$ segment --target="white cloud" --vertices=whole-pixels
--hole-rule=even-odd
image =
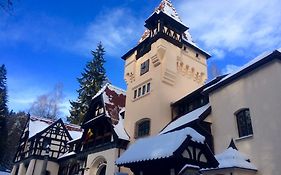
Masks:
[[[242,54],[246,54],[249,50],[255,54],[263,52],[265,50],[271,50],[280,47],[281,43],[281,39],[280,35],[281,31],[281,21],[280,0],[270,0],[266,1],[262,0],[238,0],[234,1],[216,0],[188,0],[190,1],[180,0],[175,4],[184,22],[189,26],[194,39],[203,45],[204,49],[216,51],[210,54],[217,55],[216,50],[213,49],[235,52]]]
[[[114,9],[109,11],[105,11],[102,15],[100,15],[88,26],[84,35],[76,44],[76,50],[80,51],[80,52],[88,54],[90,50],[92,50],[96,48],[97,43],[101,41],[105,47],[107,54],[114,56],[120,56],[126,52],[130,47],[138,41],[138,36],[139,38],[144,30],[143,25],[143,20],[137,18],[131,14],[127,9]]]
[[[240,67],[241,66],[235,66],[237,65],[228,64],[230,65],[226,65],[224,69],[222,70],[222,74],[228,74],[238,70]]]

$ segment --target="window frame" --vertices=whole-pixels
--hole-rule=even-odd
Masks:
[[[140,76],[144,75],[145,73],[149,72],[149,66],[150,68],[149,63],[150,65],[149,60],[148,58],[147,60],[141,63],[140,68]]]
[[[252,136],[253,134],[253,127],[252,122],[250,109],[248,108],[242,108],[240,109],[234,113],[236,120],[237,127],[238,133],[239,138],[247,137],[248,136]]]
[[[145,137],[150,135],[151,127],[151,119],[149,118],[144,118],[142,119],[137,121],[135,125],[135,137],[136,139],[139,138]],[[146,124],[146,123],[148,124],[148,128],[143,129],[144,128],[140,128],[140,126]],[[141,132],[140,129],[142,129],[142,130]],[[139,134],[142,133],[141,135]],[[146,131],[147,130],[149,131]]]

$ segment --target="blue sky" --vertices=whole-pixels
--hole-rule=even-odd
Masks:
[[[45,0],[38,2],[30,0],[15,1],[14,11],[10,14],[0,13],[0,64],[5,64],[8,71],[8,82],[9,108],[16,111],[28,109],[37,96],[48,93],[58,83],[63,83],[65,98],[61,108],[66,114],[69,106],[68,101],[76,99],[77,95],[76,90],[79,86],[76,79],[81,73],[87,61],[91,59],[90,50],[94,49],[99,41],[103,41],[106,51],[106,68],[108,77],[113,84],[126,89],[125,83],[123,79],[123,70],[124,62],[120,57],[136,44],[144,30],[144,22],[161,0],[109,0],[105,1],[87,0],[80,2],[72,0],[65,1]],[[213,57],[208,61],[209,65],[217,65],[222,73],[230,72],[265,51],[281,47],[281,15],[279,0],[238,0],[234,1],[214,0],[174,0],[172,1],[182,20],[189,28],[194,41],[202,48],[210,53]]]

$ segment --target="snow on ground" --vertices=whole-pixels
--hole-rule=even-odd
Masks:
[[[210,108],[210,104],[208,104],[204,106],[193,111],[182,116],[176,120],[167,125],[160,133],[161,134],[166,133],[181,126],[191,122],[195,120],[199,119],[200,116],[209,108]]]
[[[0,171],[0,175],[10,175],[10,173],[6,172],[4,172]]]
[[[188,135],[189,136],[190,136],[192,141],[200,143],[204,143],[205,139],[205,138],[193,129],[191,128],[184,128],[184,129],[177,131],[172,132],[165,134],[149,137],[141,139],[138,140],[127,149],[116,162],[117,164],[121,164],[151,160],[171,157],[174,153],[181,145],[186,139]]]

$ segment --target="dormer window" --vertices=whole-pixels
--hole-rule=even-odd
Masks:
[[[96,107],[95,116],[98,116],[104,113],[104,108],[101,106],[99,105]]]
[[[142,75],[149,71],[149,60],[147,60],[141,64],[140,71],[140,75]]]

